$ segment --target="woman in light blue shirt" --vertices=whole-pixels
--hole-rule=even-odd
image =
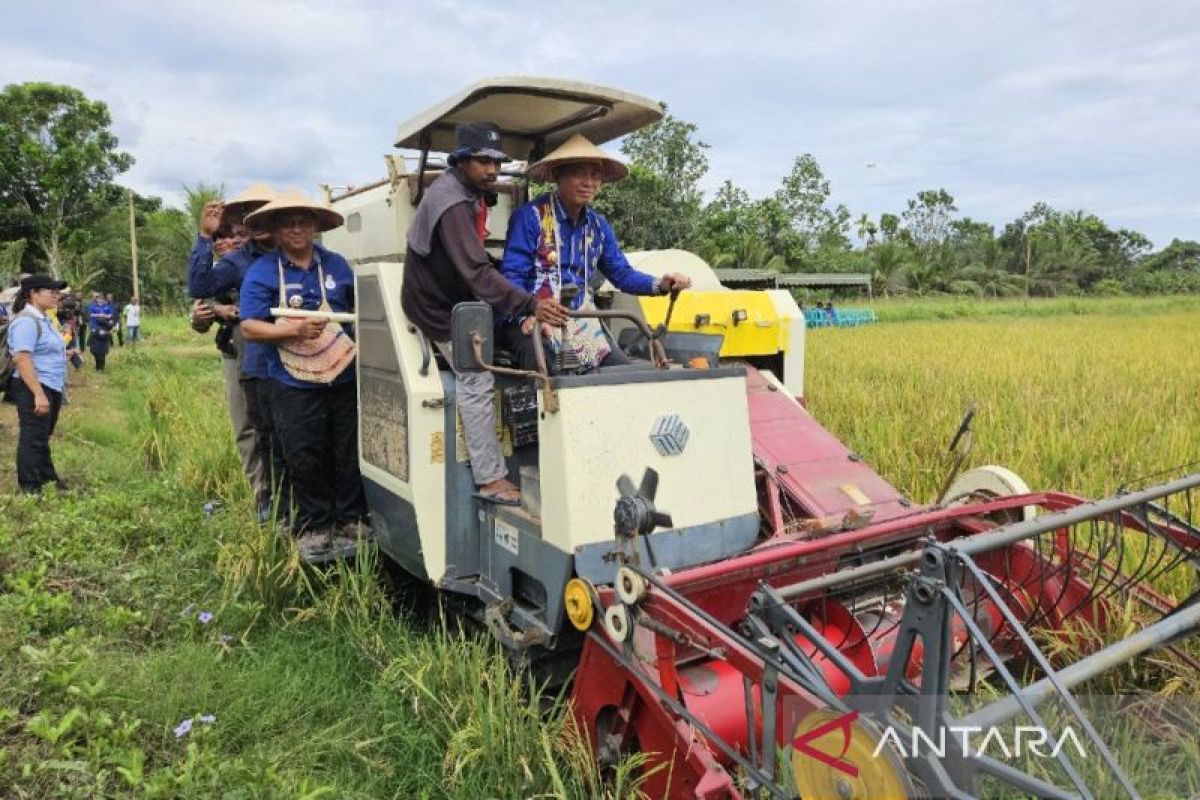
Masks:
[[[65,342],[46,313],[56,307],[65,284],[43,274],[34,274],[24,279],[13,307],[13,315],[8,328],[7,341],[14,365],[8,392],[18,411],[19,431],[17,453],[17,477],[21,492],[39,494],[45,483],[53,482],[64,489],[52,461],[49,441],[57,422],[65,388],[67,355]]]

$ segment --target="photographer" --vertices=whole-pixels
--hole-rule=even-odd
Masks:
[[[266,377],[264,346],[243,340],[237,305],[239,291],[246,271],[255,260],[274,248],[269,234],[251,237],[243,223],[246,214],[266,204],[276,193],[269,187],[259,184],[250,187],[229,202],[212,201],[202,211],[199,234],[189,262],[188,291],[195,300],[191,314],[193,329],[207,331],[214,321],[220,325],[215,342],[221,352],[227,402],[240,459],[245,473],[255,493],[259,518],[265,522],[272,508],[272,487],[284,483],[282,457],[272,445],[273,437],[269,414],[264,409],[266,401],[257,390]]]

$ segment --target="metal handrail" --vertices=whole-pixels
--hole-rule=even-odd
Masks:
[[[418,373],[422,376],[428,375],[430,365],[432,358],[432,353],[430,345],[427,338],[420,329],[410,323],[408,326],[408,331],[417,335],[422,354],[422,362]]]

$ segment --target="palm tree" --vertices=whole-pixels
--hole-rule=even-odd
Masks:
[[[224,192],[223,184],[209,185],[201,182],[190,187],[186,185],[182,186],[185,196],[185,204],[187,213],[198,228],[203,207],[209,202],[222,199]]]
[[[865,240],[869,246],[875,244],[875,237],[878,231],[878,227],[865,211],[859,218],[856,223],[856,231],[859,238]]]
[[[905,248],[893,241],[885,241],[867,251],[871,266],[872,278],[876,290],[886,296],[901,290],[905,287],[903,279],[908,262],[908,257]]]

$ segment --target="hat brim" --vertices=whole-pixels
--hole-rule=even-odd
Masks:
[[[530,180],[545,183],[554,181],[554,172],[561,167],[584,163],[598,163],[601,167],[601,180],[605,183],[614,183],[627,177],[629,173],[628,167],[623,163],[614,159],[591,157],[557,159],[547,158],[535,163],[528,168],[526,174]]]
[[[245,217],[256,210],[267,204],[268,200],[248,200],[244,201],[234,201],[226,202],[223,207],[221,219],[221,224],[232,222],[242,223]]]
[[[345,222],[341,214],[331,209],[303,205],[291,206],[278,207],[264,213],[261,209],[248,214],[244,219],[244,224],[253,231],[263,233],[273,231],[275,218],[283,213],[301,210],[310,212],[314,216],[317,232],[324,232],[338,228]]]
[[[38,281],[35,286],[32,284],[20,287],[28,292],[43,290],[48,289],[61,291],[66,289],[69,285],[67,281],[55,280],[51,279],[46,281]]]

